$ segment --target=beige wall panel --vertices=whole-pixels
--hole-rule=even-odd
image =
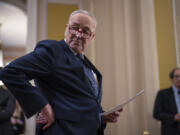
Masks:
[[[177,66],[180,67],[180,14],[179,16],[180,10],[180,1],[178,0],[172,0],[173,10],[174,27],[175,39],[176,52],[176,56]]]
[[[172,6],[172,0],[155,0],[155,15],[156,21],[157,39],[158,54],[159,62],[159,70],[160,84],[160,88],[166,88],[170,86],[171,84],[171,82],[169,78],[168,77],[169,73],[172,69],[176,67],[176,54],[174,38],[173,20],[173,16],[172,11],[173,13]]]

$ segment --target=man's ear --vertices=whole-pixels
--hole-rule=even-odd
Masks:
[[[64,33],[65,35],[66,38],[66,34],[68,29],[68,24],[66,24],[65,31]]]
[[[95,33],[92,33],[91,38],[91,40],[93,40],[95,36]]]

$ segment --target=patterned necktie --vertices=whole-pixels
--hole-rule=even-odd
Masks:
[[[89,64],[85,59],[84,61],[84,58],[82,54],[77,54],[76,56],[81,60],[84,66],[83,65],[84,71],[91,85],[92,89],[92,91],[95,97],[99,96],[98,95],[98,89],[96,80],[93,74],[93,72]]]

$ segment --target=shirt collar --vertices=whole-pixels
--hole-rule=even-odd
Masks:
[[[178,94],[178,90],[179,91],[177,87],[174,85],[172,85],[173,91]]]

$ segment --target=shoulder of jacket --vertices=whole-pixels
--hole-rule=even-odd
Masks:
[[[61,53],[64,49],[64,41],[63,40],[59,41],[55,40],[41,40],[43,41],[38,42],[35,47],[34,50],[41,48],[43,48],[51,52],[55,53],[61,51]]]
[[[43,41],[39,41],[36,45],[35,49],[41,47],[47,47],[52,48],[58,45],[60,43],[58,41],[54,40],[41,40]]]
[[[162,89],[157,92],[160,94],[168,94],[172,92],[172,87],[169,88],[163,89]]]

